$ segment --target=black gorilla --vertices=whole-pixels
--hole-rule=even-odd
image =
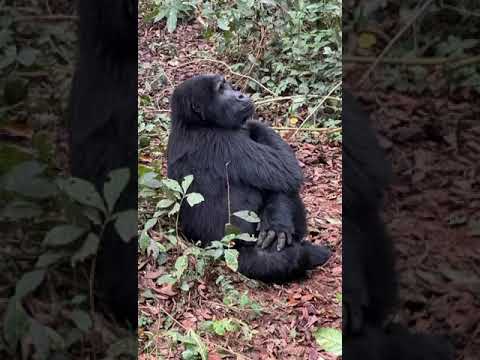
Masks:
[[[342,108],[343,150],[343,207],[342,211],[343,231],[343,287],[344,311],[344,331],[358,332],[365,322],[374,325],[379,325],[394,305],[397,294],[397,281],[394,269],[393,246],[391,240],[386,234],[380,216],[382,194],[389,182],[391,169],[368,122],[368,118],[361,110],[348,92],[344,92]]]
[[[80,20],[79,38],[80,46],[79,59],[74,77],[71,96],[69,126],[71,161],[71,172],[73,176],[83,178],[96,184],[98,190],[101,191],[107,175],[111,170],[128,167],[130,171],[130,182],[119,200],[115,211],[137,208],[137,38],[137,0],[80,0],[78,9]],[[131,326],[137,326],[137,241],[124,243],[111,225],[106,229],[97,262],[96,283],[118,318],[129,322]]]
[[[368,117],[360,108],[348,91],[344,91],[342,109],[343,148],[343,294],[344,360],[448,360],[452,358],[452,350],[449,344],[440,338],[427,335],[410,333],[408,329],[392,324],[384,326],[388,315],[392,310],[397,301],[398,283],[394,267],[394,255],[392,242],[385,230],[380,215],[382,195],[390,179],[390,166],[370,126]]]
[[[326,248],[303,241],[306,231],[305,209],[298,193],[303,177],[297,161],[289,146],[271,128],[250,119],[255,111],[250,99],[239,92],[233,90],[223,77],[215,75],[201,75],[187,80],[175,89],[172,98],[172,127],[168,144],[168,176],[179,181],[186,175],[194,175],[192,190],[200,193],[206,198],[204,202],[194,207],[182,206],[180,217],[181,228],[188,238],[205,246],[213,240],[220,240],[224,235],[225,225],[229,220],[228,199],[231,213],[242,210],[252,210],[261,217],[260,229],[255,225],[233,216],[230,221],[244,233],[259,234],[257,245],[251,242],[237,241],[236,246],[239,251],[239,272],[249,277],[267,282],[281,283],[302,277],[306,271],[322,264],[329,258],[329,252]],[[277,245],[270,246],[275,240]]]

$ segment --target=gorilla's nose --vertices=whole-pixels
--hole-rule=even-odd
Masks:
[[[240,92],[238,92],[236,98],[237,96],[237,100],[242,101],[248,101],[249,99],[249,97]]]

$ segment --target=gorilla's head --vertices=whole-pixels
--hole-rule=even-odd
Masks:
[[[172,115],[173,121],[179,123],[190,126],[211,127],[219,127],[229,129],[238,129],[253,115],[254,111],[253,103],[250,98],[239,91],[234,90],[224,77],[219,75],[199,75],[185,81],[176,88],[171,99]]]

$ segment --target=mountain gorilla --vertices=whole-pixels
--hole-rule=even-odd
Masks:
[[[393,309],[397,301],[398,283],[394,267],[394,255],[392,241],[386,233],[380,215],[382,195],[390,179],[390,166],[369,124],[368,116],[362,111],[349,92],[344,90],[342,108],[343,152],[343,293],[344,360],[434,360],[448,360],[452,358],[452,350],[447,342],[433,336],[410,333],[408,329],[392,324],[384,326],[388,315]]]
[[[130,168],[130,182],[118,201],[115,212],[137,208],[137,43],[137,0],[81,0],[77,6],[80,19],[79,36],[79,57],[73,81],[70,103],[69,130],[72,175],[94,182],[100,194],[108,173],[116,168]],[[97,260],[96,284],[118,319],[128,321],[134,328],[137,324],[137,303],[138,297],[137,274],[137,242],[133,240],[127,243],[121,240],[112,225],[105,230]]]
[[[175,89],[172,98],[172,127],[168,144],[168,177],[179,180],[192,173],[194,179],[191,190],[203,194],[205,201],[193,207],[186,205],[181,207],[180,220],[181,227],[186,237],[205,246],[214,240],[219,240],[224,236],[226,224],[233,212],[249,209],[260,215],[261,222],[258,230],[256,225],[232,216],[231,222],[243,232],[258,235],[257,244],[238,240],[235,245],[239,252],[239,272],[248,277],[270,283],[281,283],[302,277],[308,269],[312,269],[324,263],[331,253],[326,248],[303,241],[306,233],[305,209],[298,193],[304,176],[290,147],[270,128],[257,121],[249,120],[254,114],[253,102],[240,92],[233,90],[231,86],[221,75],[200,75],[187,80]]]

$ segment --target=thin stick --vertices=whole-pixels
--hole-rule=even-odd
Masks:
[[[295,130],[307,132],[313,132],[332,133],[341,131],[342,129],[341,127],[331,128],[302,128],[300,129],[296,127],[271,127],[275,130],[280,131],[284,131]]]
[[[431,4],[434,0],[426,0],[423,6],[420,7],[412,17],[404,26],[387,45],[377,58],[373,64],[369,68],[366,73],[365,73],[357,84],[358,87],[361,87],[362,85],[368,78],[372,72],[378,65],[381,59],[383,59],[392,47],[401,37],[412,25],[418,18]]]
[[[450,64],[455,67],[458,67],[472,64],[480,62],[480,55],[475,56],[460,58],[441,57],[421,58],[410,57],[406,58],[384,58],[380,59],[379,63],[391,64],[406,65],[441,65]],[[342,61],[349,63],[373,63],[378,59],[375,57],[349,56],[344,56]]]
[[[202,58],[200,58],[177,66],[177,68],[186,66],[190,64],[201,62],[205,61],[208,62],[218,63],[223,65],[228,69],[231,74],[244,78],[248,79],[254,82],[266,91],[275,96],[276,94],[265,86],[255,79],[249,76],[236,72],[233,70],[231,68],[228,64],[222,61],[214,59]]]
[[[79,17],[78,16],[64,15],[36,15],[32,16],[20,16],[13,19],[17,22],[32,21],[78,21]]]
[[[300,125],[294,133],[290,138],[291,138],[295,137],[298,132],[303,125],[315,114],[322,105],[335,90],[341,86],[342,82],[340,81],[329,91],[327,95],[322,98],[321,100],[315,107],[312,111],[307,117]]]

